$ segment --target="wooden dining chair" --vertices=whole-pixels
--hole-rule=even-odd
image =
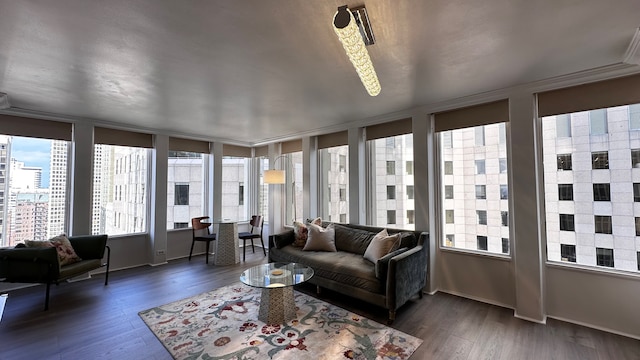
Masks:
[[[249,232],[243,232],[239,233],[239,239],[243,240],[243,261],[246,261],[246,241],[250,239],[251,243],[253,252],[255,253],[255,249],[253,239],[260,239],[264,254],[266,257],[266,251],[262,237],[263,235],[263,217],[260,215],[253,215],[250,221],[251,229]],[[260,229],[258,234],[257,229]]]
[[[211,222],[203,221],[210,218],[207,216],[203,216],[199,217],[191,218],[192,232],[192,242],[189,257],[189,262],[191,259],[195,243],[198,241],[201,242],[206,242],[206,254],[205,252],[206,260],[206,264],[208,264],[209,255],[210,251],[210,243],[216,240],[216,234],[211,234],[209,231],[209,226],[211,226]]]

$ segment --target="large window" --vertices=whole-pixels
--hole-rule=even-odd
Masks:
[[[69,141],[0,135],[0,246],[14,246],[27,240],[46,240],[52,237],[66,232],[66,222],[67,210],[66,206],[67,186],[67,156],[69,145]]]
[[[319,157],[319,169],[321,208],[321,217],[327,220],[344,223],[348,222],[349,207],[348,196],[349,187],[348,168],[348,145],[341,145],[323,148],[318,151]],[[340,137],[341,140],[347,140],[345,135],[343,139]]]
[[[368,212],[369,222],[377,226],[388,226],[396,228],[409,229],[415,229],[414,206],[413,148],[413,134],[405,134],[388,137],[384,137],[367,141],[367,146],[369,161],[370,184]]]
[[[244,193],[248,190],[244,185],[249,178],[250,159],[245,157],[224,156],[222,160],[222,209],[221,218],[240,221],[249,219],[248,208],[244,200],[248,195]]]
[[[96,234],[103,233],[111,235],[117,235],[142,232],[147,231],[147,221],[148,163],[148,155],[149,151],[147,148],[137,147],[96,144],[94,151],[94,184],[92,233]],[[173,195],[170,202],[173,203]]]
[[[485,104],[435,115],[435,129],[438,136],[438,157],[440,164],[440,181],[441,191],[438,191],[441,208],[439,212],[445,215],[441,222],[440,241],[444,247],[472,250],[479,250],[497,254],[504,254],[509,252],[509,198],[507,139],[508,103],[507,100],[489,104]]]
[[[283,154],[286,158],[276,161],[277,165],[283,165],[277,168],[285,169],[287,185],[285,187],[285,197],[284,201],[285,209],[285,216],[284,220],[285,224],[293,225],[293,220],[299,221],[303,221],[303,157],[302,151],[296,151]],[[295,189],[292,189],[291,183],[289,179],[295,179]],[[337,220],[332,218],[332,222]]]
[[[583,265],[611,267],[621,270],[638,271],[636,253],[640,248],[640,244],[637,240],[639,209],[634,203],[640,201],[640,151],[640,134],[634,129],[629,106],[618,106],[589,111],[580,111],[567,114],[546,116],[541,119],[544,175],[547,249],[549,261],[568,261]],[[571,137],[567,138],[566,119],[570,119]]]
[[[167,229],[178,229],[190,226],[190,219],[196,217],[205,215],[205,202],[206,176],[207,172],[209,155],[195,152],[177,151],[169,151],[168,156],[167,199]]]
[[[259,178],[258,201],[258,207],[259,213],[263,216],[264,222],[268,222],[269,216],[269,184],[264,183],[264,171],[269,170],[269,160],[267,156],[262,156],[258,158],[259,166]]]

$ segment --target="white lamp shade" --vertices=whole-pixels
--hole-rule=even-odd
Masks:
[[[264,183],[269,184],[285,184],[285,171],[283,170],[267,170],[265,171],[264,172],[264,177],[263,179]]]

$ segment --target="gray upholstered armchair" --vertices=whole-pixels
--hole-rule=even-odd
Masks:
[[[55,247],[43,248],[37,248],[21,247],[0,249],[0,280],[5,282],[24,283],[46,283],[45,311],[48,309],[50,288],[51,283],[57,284],[61,281],[78,276],[106,265],[105,286],[108,282],[110,255],[110,249],[107,245],[108,235],[85,235],[83,236],[70,236],[69,240],[75,252],[82,260],[68,265],[60,266],[58,255]],[[102,262],[105,254],[105,248],[107,251],[106,262]]]

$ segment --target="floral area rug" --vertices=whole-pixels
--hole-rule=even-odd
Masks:
[[[407,359],[421,345],[422,340],[396,330],[294,290],[297,318],[281,325],[268,325],[257,320],[261,290],[239,283],[140,312],[139,315],[175,359],[396,359]]]

